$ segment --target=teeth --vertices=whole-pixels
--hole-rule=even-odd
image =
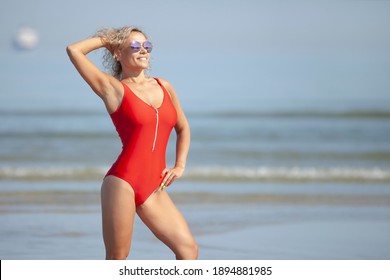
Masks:
[[[143,57],[139,58],[141,60],[145,60],[146,62],[147,58]]]

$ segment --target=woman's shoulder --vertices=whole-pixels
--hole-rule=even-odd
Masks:
[[[172,87],[170,83],[164,78],[158,77],[154,77],[154,79],[158,80],[159,82],[165,86]]]
[[[169,93],[171,96],[176,94],[175,93],[175,92],[173,87],[169,81],[163,78],[159,77],[155,77],[155,79],[157,79],[161,84]]]

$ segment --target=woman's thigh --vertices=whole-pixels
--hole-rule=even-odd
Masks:
[[[103,231],[103,237],[106,248],[106,258],[125,258],[130,250],[135,212],[134,192],[131,186],[126,181],[114,176],[107,176],[104,180],[102,185],[101,192],[102,221]]]
[[[167,245],[178,256],[183,248],[196,246],[196,243],[184,218],[172,201],[166,191],[158,191],[150,196],[145,203],[137,207],[137,213],[141,219],[155,235],[159,239]]]

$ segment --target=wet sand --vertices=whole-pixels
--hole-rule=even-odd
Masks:
[[[235,183],[225,184],[189,182],[182,181],[178,187],[168,190],[185,217],[200,247],[200,259],[285,259],[289,260],[298,259],[390,259],[390,195],[387,185],[289,185],[249,184]],[[104,248],[101,236],[101,227],[98,182],[80,182],[57,184],[51,182],[21,185],[17,188],[10,183],[6,188],[6,182],[2,182],[0,197],[0,259],[104,259]],[[174,259],[173,254],[159,241],[150,232],[137,217],[135,224],[132,248],[129,259]]]

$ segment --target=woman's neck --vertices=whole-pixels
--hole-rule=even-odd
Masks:
[[[144,75],[144,71],[140,71],[142,72],[134,72],[122,73],[122,81],[126,81],[132,83],[141,83],[147,80],[148,78],[148,77]]]

